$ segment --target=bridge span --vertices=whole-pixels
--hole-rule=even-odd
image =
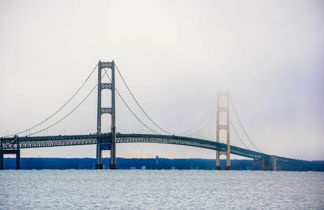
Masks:
[[[71,135],[45,136],[33,136],[5,138],[0,138],[0,166],[3,166],[3,154],[17,154],[17,167],[20,167],[20,149],[51,147],[67,146],[90,145],[98,145],[111,147],[112,137],[111,133],[106,133],[104,134]],[[203,139],[180,136],[170,135],[140,134],[123,134],[117,133],[115,143],[119,144],[124,143],[147,143],[168,144],[189,146],[196,147],[223,152],[227,150],[227,144]],[[275,162],[277,157],[263,153],[258,152],[235,146],[230,146],[230,152],[233,154],[261,161],[262,168],[266,170],[275,170]]]
[[[20,150],[27,148],[36,148],[66,146],[87,145],[96,145],[96,169],[103,169],[102,154],[102,150],[110,150],[110,160],[109,169],[116,169],[116,144],[127,143],[151,143],[180,145],[204,148],[216,151],[215,169],[220,169],[220,155],[226,155],[226,164],[225,169],[230,169],[231,164],[230,159],[230,154],[233,154],[253,159],[261,162],[261,169],[270,170],[276,170],[276,166],[277,160],[288,164],[299,160],[290,159],[267,154],[263,153],[259,150],[248,136],[240,120],[238,119],[242,128],[249,140],[257,151],[250,150],[240,138],[239,138],[246,149],[231,145],[231,128],[234,127],[230,119],[230,98],[228,92],[218,92],[217,97],[216,136],[216,141],[212,141],[203,139],[172,135],[171,133],[160,126],[147,114],[137,100],[125,81],[114,61],[108,62],[101,62],[100,60],[87,78],[67,102],[46,119],[27,129],[0,138],[0,169],[3,169],[3,158],[4,154],[16,154],[16,168],[20,169]],[[78,135],[67,135],[35,136],[45,131],[58,124],[68,117],[82,104],[95,89],[97,89],[97,125],[96,134]],[[151,132],[156,134],[123,134],[116,132],[116,92],[122,102],[139,123]],[[79,104],[57,121],[45,128],[39,127],[61,111],[79,92],[96,70],[98,71],[98,82]],[[115,86],[115,69],[135,102],[140,109],[149,120],[151,124],[158,128],[160,132],[153,129],[141,120],[130,107]],[[110,114],[110,128],[109,133],[102,133],[102,115]],[[108,105],[103,107],[102,98],[102,91],[106,89],[110,91],[110,99]],[[25,134],[29,131],[29,135],[24,137],[18,135]],[[102,81],[105,76],[110,80]],[[169,135],[159,135],[161,132]],[[221,136],[222,132],[226,136]],[[107,72],[110,71],[110,77]],[[234,112],[238,116],[236,112],[234,107]],[[109,96],[106,91],[106,96]]]

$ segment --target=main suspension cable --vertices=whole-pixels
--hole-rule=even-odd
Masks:
[[[161,130],[166,133],[170,135],[171,135],[173,134],[169,132],[156,123],[147,113],[140,104],[136,98],[127,84],[124,78],[119,70],[118,66],[115,64],[117,71],[126,87],[129,92],[134,100],[141,110],[151,122]]]
[[[83,102],[91,95],[98,85],[97,83],[86,96],[81,102],[68,113],[56,122],[47,127],[36,132],[34,132],[28,135],[34,135],[46,130],[56,125],[65,119],[69,116],[79,107],[80,107]]]
[[[233,108],[235,114],[242,129],[250,143],[254,146],[254,148],[260,152],[261,152],[251,139],[243,125],[242,121],[241,121],[237,111],[234,105],[232,98],[230,96],[230,101]]]
[[[209,104],[207,108],[197,121],[196,121],[194,125],[193,125],[184,131],[179,134],[180,135],[187,135],[192,136],[194,134],[199,132],[199,131],[207,125],[203,123],[207,121],[203,119],[205,119],[207,115],[210,115],[210,110],[214,104],[214,100],[212,100]]]
[[[235,133],[239,139],[242,144],[248,149],[250,150],[249,147],[245,144],[243,140],[239,134],[237,129],[235,127],[230,118],[229,120],[230,126],[232,127]],[[220,100],[220,102],[224,107],[224,104],[222,100]]]
[[[24,133],[33,129],[44,123],[50,119],[63,109],[80,91],[89,79],[96,69],[98,65],[97,63],[96,66],[94,68],[83,83],[81,85],[74,93],[59,109],[53,113],[48,117],[42,121],[27,129],[20,131],[19,132],[4,136],[7,137]]]
[[[237,130],[231,121],[230,120],[230,124],[234,131],[236,135],[239,139],[242,144],[248,149],[250,150],[250,149],[244,142],[240,136]]]
[[[130,107],[126,102],[117,89],[116,87],[115,89],[118,95],[121,99],[123,103],[124,103],[127,108],[132,114],[141,124],[152,132],[158,134],[158,132],[157,132],[153,129],[151,128],[140,119]],[[111,79],[107,73],[107,71],[105,71],[105,76],[106,74],[109,79],[111,82]]]

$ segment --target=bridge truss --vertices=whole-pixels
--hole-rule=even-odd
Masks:
[[[82,135],[48,136],[26,137],[0,138],[0,150],[5,151],[29,148],[51,147],[66,146],[88,145],[99,144],[111,144],[112,140],[112,136],[109,132],[108,134],[96,134]],[[171,135],[140,134],[116,134],[116,143],[150,143],[167,144],[182,145],[202,148],[219,151],[226,151],[227,146],[226,144],[202,139],[179,136]],[[231,146],[231,153],[237,155],[250,158],[257,160],[261,160],[270,155],[246,149],[239,147]]]

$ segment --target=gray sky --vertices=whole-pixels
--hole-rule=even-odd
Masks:
[[[28,1],[0,0],[0,136],[27,128],[44,119],[60,107],[82,83],[99,60],[106,61],[114,59],[137,98],[146,110],[161,126],[175,134],[192,135],[200,138],[215,139],[216,91],[229,91],[247,131],[254,142],[262,152],[283,156],[306,159],[324,159],[324,113],[323,109],[324,71],[324,1],[300,1],[296,0],[278,1],[116,1],[48,1],[32,0]],[[194,157],[215,158],[215,151],[179,146],[144,144],[117,145],[117,155],[125,157],[150,157],[155,156],[185,158]],[[93,93],[77,112],[58,126],[43,134],[85,133],[94,132],[96,125],[96,92]],[[71,157],[95,157],[95,146],[23,150],[22,156]],[[117,120],[119,132],[147,132],[126,110],[118,100]],[[95,83],[96,74],[77,97],[53,122],[68,112],[85,96]],[[143,120],[149,123],[131,100],[118,77],[118,87],[128,102]],[[242,146],[234,134],[233,145]],[[239,125],[233,115],[233,124]],[[108,122],[109,117],[104,115],[103,120]],[[248,147],[253,148],[245,137]]]

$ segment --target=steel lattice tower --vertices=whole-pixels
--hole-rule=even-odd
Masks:
[[[226,139],[224,139],[227,145],[225,151],[216,151],[216,169],[220,170],[221,168],[220,159],[220,155],[226,155],[226,164],[225,169],[229,171],[231,163],[230,160],[230,133],[229,104],[229,93],[227,92],[218,92],[217,103],[217,115],[216,136],[216,142],[220,142],[220,131],[225,129],[226,133]],[[225,113],[225,122],[221,122],[221,113]]]
[[[105,113],[111,114],[111,144],[107,144],[101,143],[99,137],[97,142],[96,157],[96,169],[103,169],[102,156],[102,150],[110,149],[110,160],[109,169],[116,169],[116,120],[115,97],[115,65],[114,61],[110,62],[103,62],[99,61],[98,66],[98,95],[97,118],[97,134],[101,134],[101,120],[102,114],[107,114]],[[102,107],[101,99],[102,91],[102,90],[106,89],[111,89],[111,107]],[[111,83],[102,83],[102,70],[106,68],[111,70]]]

